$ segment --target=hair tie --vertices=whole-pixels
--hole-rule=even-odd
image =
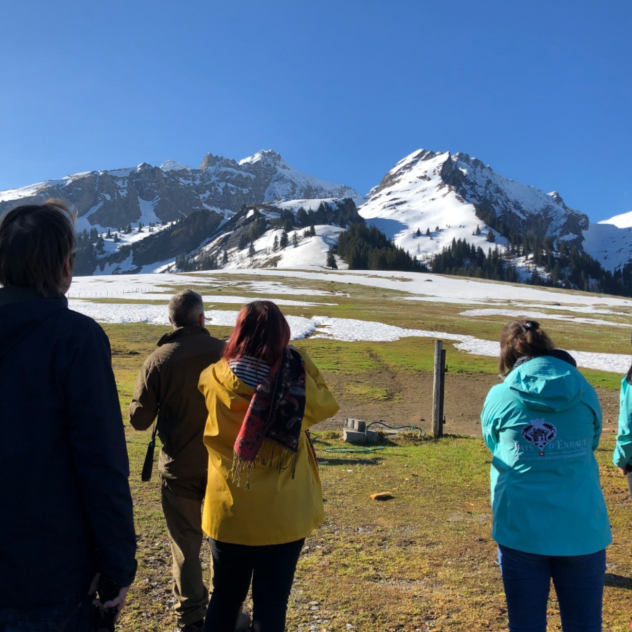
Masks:
[[[530,321],[526,321],[525,324],[521,323],[521,328],[524,334],[525,334],[533,329],[533,323]]]

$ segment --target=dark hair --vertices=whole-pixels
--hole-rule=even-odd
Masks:
[[[63,200],[51,199],[40,205],[28,205],[20,206],[6,213],[0,222],[0,284],[7,286],[29,287],[46,297],[61,292],[63,284],[63,269],[65,261],[70,258],[73,264],[76,247],[76,237],[74,225],[74,216],[68,205]]]
[[[259,359],[269,364],[274,364],[288,344],[291,336],[289,324],[276,304],[270,301],[254,301],[243,306],[239,313],[235,328],[225,347],[224,358],[228,360],[237,359],[248,355]]]
[[[524,356],[531,357],[537,357],[546,355],[555,348],[553,342],[540,327],[539,323],[533,320],[515,320],[504,326],[501,332],[500,343],[501,348],[499,362],[499,373],[504,376],[512,369],[519,358]]]
[[[170,301],[169,306],[169,315],[174,325],[180,327],[195,325],[199,325],[199,317],[203,314],[204,310],[203,300],[201,295],[191,290],[184,290],[175,294]]]

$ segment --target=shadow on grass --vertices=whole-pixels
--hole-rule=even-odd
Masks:
[[[620,575],[609,573],[605,573],[605,585],[611,587],[624,588],[622,589],[632,590],[632,578],[626,577]]]
[[[322,458],[319,462],[323,465],[333,466],[346,465],[378,465],[383,459],[373,459],[351,458],[346,459],[344,458]]]

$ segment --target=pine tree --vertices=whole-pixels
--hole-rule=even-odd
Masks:
[[[487,235],[486,240],[486,241],[491,243],[495,243],[495,236],[494,232],[490,229]]]
[[[227,251],[225,250],[223,251],[222,264],[225,265],[228,263],[228,258]]]
[[[327,259],[326,266],[331,269],[338,269],[333,249],[330,248],[327,255]]]
[[[299,244],[298,233],[295,231],[293,234],[292,241],[294,249],[295,248],[297,248]]]
[[[115,243],[119,243],[120,242],[120,238],[117,232],[116,234],[115,232],[114,237],[114,241]]]
[[[255,250],[253,242],[250,243],[249,252],[249,257],[251,258],[255,256]]]
[[[421,232],[419,227],[416,232],[417,237],[420,237],[421,236]]]
[[[316,236],[316,230],[314,225],[313,223],[310,227],[309,232],[310,236]]]
[[[477,223],[476,229],[474,234],[476,235],[480,235],[481,234],[481,230],[479,225]]]
[[[289,242],[288,235],[287,231],[284,229],[281,236],[280,245],[281,249],[283,249],[287,247]]]
[[[276,252],[279,250],[279,242],[278,237],[279,236],[275,235],[273,245],[273,251]]]
[[[436,226],[435,231],[435,232],[439,232],[439,230],[440,230],[438,226]]]
[[[431,233],[430,232],[429,226],[426,231],[426,236],[430,236]]]
[[[106,237],[107,239],[111,239],[112,237],[110,229],[108,228],[107,234]]]

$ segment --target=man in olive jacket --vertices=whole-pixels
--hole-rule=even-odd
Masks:
[[[175,608],[180,629],[189,632],[201,631],[209,600],[208,591],[204,583],[200,557],[203,535],[201,524],[201,510],[207,482],[208,454],[202,440],[207,414],[204,398],[197,388],[201,371],[221,359],[224,346],[223,342],[211,336],[204,326],[204,309],[202,297],[189,289],[175,295],[169,303],[169,317],[174,329],[159,340],[157,349],[147,358],[139,373],[129,411],[131,425],[138,430],[150,429],[157,416],[157,431],[163,445],[159,459],[159,472],[162,484],[162,505],[171,541],[173,565],[174,594],[178,601]]]

